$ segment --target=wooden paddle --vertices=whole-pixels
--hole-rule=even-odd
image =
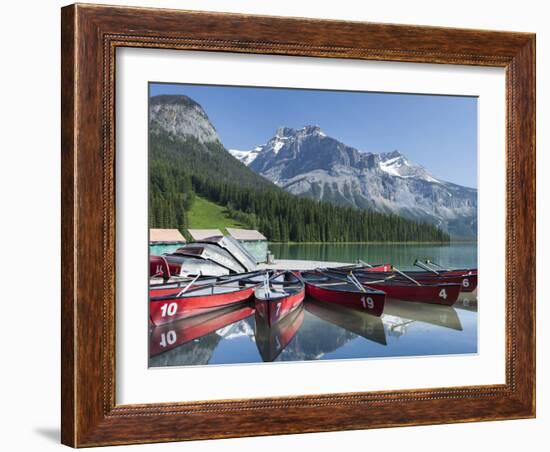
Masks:
[[[415,284],[419,286],[422,286],[422,284],[417,281],[413,278],[406,274],[402,272],[394,266],[393,267],[393,271],[395,271],[395,272],[409,280]]]
[[[433,273],[437,275],[439,275],[439,272],[431,268],[427,265],[423,263],[417,259],[416,258],[414,262],[413,266],[414,265],[428,271]]]
[[[182,296],[197,279],[201,276],[201,272],[199,272],[199,274],[190,282],[175,296],[178,297]]]
[[[450,269],[446,268],[435,262],[428,259],[426,260],[426,264],[432,265],[436,266],[442,270],[446,271],[450,271]]]
[[[362,292],[368,292],[367,288],[371,290],[377,290],[367,285],[369,284],[362,284],[357,278],[351,270],[348,275],[347,274],[345,278],[337,276],[331,273],[326,272],[321,269],[316,269],[316,271],[329,278],[335,279],[344,282],[352,283],[355,286]]]
[[[353,271],[350,271],[348,277],[349,280],[358,288],[362,291],[364,292],[368,292],[367,291],[365,288],[355,276],[353,273]]]

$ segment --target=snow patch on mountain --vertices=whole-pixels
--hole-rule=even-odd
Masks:
[[[229,153],[238,160],[247,166],[251,164],[258,155],[258,154],[261,149],[262,148],[258,147],[251,151],[245,151],[233,149],[228,149]]]
[[[380,169],[385,172],[393,176],[405,178],[409,178],[412,177],[425,180],[429,182],[440,183],[440,181],[434,177],[423,167],[415,163],[411,162],[404,156],[397,151],[392,151],[394,152],[380,154]]]
[[[395,165],[393,164],[399,159],[395,158],[397,159],[393,159],[386,161],[381,161],[380,164],[380,168],[385,172],[391,175],[396,176],[400,176],[399,172]]]

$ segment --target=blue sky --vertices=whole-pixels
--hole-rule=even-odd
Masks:
[[[338,91],[175,84],[162,84],[150,83],[150,95],[167,94],[185,94],[201,104],[218,132],[225,147],[229,149],[249,150],[268,141],[280,126],[299,128],[309,124],[319,125],[326,134],[361,151],[388,152],[397,149],[411,160],[424,166],[435,176],[441,179],[471,187],[477,187],[477,97],[467,97]]]

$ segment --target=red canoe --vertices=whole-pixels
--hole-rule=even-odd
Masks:
[[[390,298],[394,298],[409,301],[416,301],[449,306],[455,303],[461,291],[461,285],[457,283],[438,282],[433,284],[416,283],[402,276],[399,279],[398,274],[359,272],[348,272],[348,275],[356,279],[362,284],[370,288],[382,291]],[[344,273],[340,271],[325,271],[327,275],[335,274],[343,276]]]
[[[441,283],[462,284],[461,292],[473,292],[477,287],[478,280],[477,269],[473,268],[471,269],[454,269],[450,270],[444,269],[434,269],[429,271],[425,270],[421,271],[404,271],[404,273],[422,284],[437,284]],[[385,278],[392,275],[401,280],[401,276],[395,273],[391,264],[387,263],[385,264],[378,264],[370,266],[367,264],[349,265],[330,269],[336,271],[352,271],[359,275],[364,272],[369,273],[375,273],[380,278]]]
[[[462,292],[473,292],[477,287],[477,283],[478,273],[477,268],[449,269],[428,260],[425,263],[415,259],[414,265],[423,269],[419,272],[411,272],[413,277],[416,275],[419,277],[433,278],[434,276],[442,278],[448,282],[453,280],[462,284]]]
[[[248,317],[254,313],[254,307],[247,303],[242,304],[218,310],[205,314],[196,316],[154,328],[150,336],[149,355],[152,357],[203,336]]]
[[[463,269],[441,270],[428,271],[424,270],[420,271],[416,270],[412,271],[407,271],[407,273],[418,274],[425,274],[433,276],[455,276],[474,275],[478,274],[478,268],[471,268],[469,269],[465,268]],[[381,265],[376,265],[371,267],[363,266],[358,266],[352,270],[358,270],[372,272],[391,272],[394,267],[390,264],[385,264]],[[341,268],[346,268],[344,267],[338,267]]]
[[[263,279],[264,271],[255,271],[233,275],[227,275],[216,277],[207,276],[191,278],[180,279],[176,281],[162,283],[150,284],[149,289],[149,294],[150,298],[155,298],[164,296],[175,295],[179,293],[188,286],[188,290],[194,287],[209,285],[216,283],[226,283],[230,281],[236,281],[245,280],[254,281],[260,283]]]
[[[391,280],[377,281],[359,277],[360,281],[369,287],[383,291],[389,297],[409,301],[416,301],[448,306],[453,305],[457,300],[461,290],[461,285],[456,283],[423,284],[419,286],[411,282],[402,280],[398,281]]]
[[[299,306],[305,297],[305,287],[303,282],[290,272],[284,272],[275,275],[260,286],[255,289],[255,304],[258,314],[265,319],[269,326],[273,325],[283,318]]]
[[[432,283],[443,282],[457,284],[461,284],[461,292],[473,292],[477,287],[478,281],[478,277],[477,273],[465,274],[455,274],[451,272],[447,273],[442,273],[438,275],[420,272],[405,272],[410,276],[422,283],[428,284]]]
[[[234,281],[230,281],[225,283],[220,283],[204,286],[194,287],[181,294],[157,297],[150,298],[149,311],[151,321],[157,326],[196,315],[199,315],[210,311],[242,302],[251,298],[258,283],[252,282]]]
[[[461,292],[473,292],[477,287],[478,280],[477,273],[477,269],[467,269],[435,270],[425,271],[403,271],[406,275],[411,277],[422,284],[430,285],[443,283],[456,284],[462,284]],[[392,264],[378,264],[373,266],[365,265],[347,266],[329,269],[335,271],[353,271],[356,275],[360,275],[364,273],[372,274],[376,274],[376,278],[386,279],[389,276],[394,276],[398,279],[407,279],[395,272]]]
[[[454,275],[477,274],[477,268],[469,268],[453,269],[447,268],[443,266],[429,260],[423,262],[418,259],[414,261],[413,265],[418,266],[424,269],[432,272],[436,272],[444,274]]]
[[[306,294],[307,295],[320,301],[332,303],[370,313],[372,315],[379,316],[382,314],[386,295],[383,291],[372,289],[365,287],[361,288],[356,286],[354,283],[331,277],[325,276],[315,272],[302,272],[301,276],[305,282]]]
[[[447,283],[448,284],[461,284],[461,292],[473,292],[477,287],[478,278],[477,274],[457,274],[453,275],[444,273],[436,274],[428,272],[416,271],[403,271],[406,275],[411,277],[415,280],[422,284],[430,285]],[[356,275],[367,274],[369,278],[371,277],[383,279],[392,276],[399,280],[405,280],[407,279],[392,271],[388,272],[379,272],[371,271],[371,269],[362,269],[358,271],[354,270]]]
[[[163,256],[154,255],[150,255],[149,262],[149,276],[152,278],[162,278],[165,280],[169,279],[171,276],[170,268],[166,260]]]

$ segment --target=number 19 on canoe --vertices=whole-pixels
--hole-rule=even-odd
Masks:
[[[370,297],[361,297],[361,301],[364,309],[366,309],[368,306],[368,309],[373,309],[374,307],[374,302],[372,298]]]

